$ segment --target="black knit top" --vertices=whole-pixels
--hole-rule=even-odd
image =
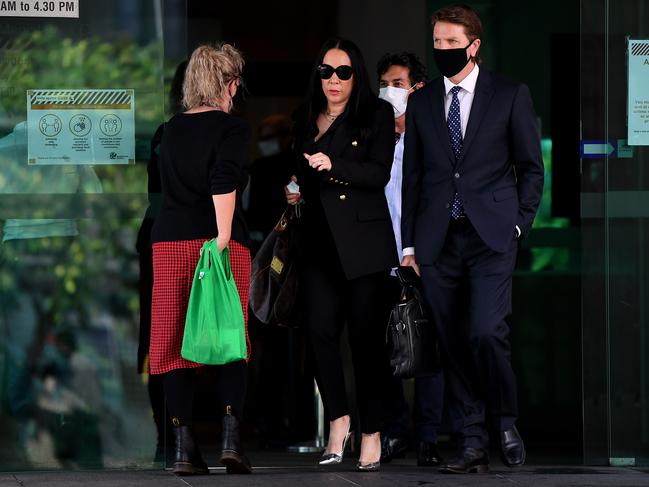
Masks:
[[[161,145],[159,166],[162,190],[161,209],[152,230],[152,242],[187,240],[217,237],[216,219],[212,196],[237,191],[231,239],[249,247],[248,231],[243,215],[241,196],[247,182],[247,159],[250,130],[245,121],[221,111],[207,111],[192,114],[184,113],[175,115],[166,125]]]

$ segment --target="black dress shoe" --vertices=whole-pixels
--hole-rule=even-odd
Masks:
[[[421,441],[419,445],[417,457],[417,466],[438,466],[442,463],[442,459],[437,449],[436,444],[431,442],[425,441]]]
[[[456,473],[460,474],[473,473],[487,473],[489,470],[489,461],[488,454],[486,450],[467,447],[462,449],[459,455],[445,463],[440,468],[440,472],[445,473]]]
[[[526,452],[523,441],[516,427],[515,426],[500,433],[501,447],[501,457],[504,464],[509,467],[516,467],[521,466],[524,464],[526,457]]]
[[[404,458],[408,448],[408,443],[403,439],[394,437],[384,436],[381,442],[381,453],[380,462],[385,463],[389,463],[393,458]]]

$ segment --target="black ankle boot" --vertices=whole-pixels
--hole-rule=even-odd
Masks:
[[[172,470],[174,474],[181,475],[193,475],[208,474],[209,472],[207,465],[202,458],[199,450],[193,438],[191,427],[183,425],[173,427],[175,438],[175,458]]]
[[[239,422],[237,418],[231,414],[231,407],[227,405],[226,414],[223,418],[222,447],[222,452],[220,462],[226,466],[227,473],[240,474],[248,474],[253,472],[249,461],[242,451],[240,443],[240,439]]]

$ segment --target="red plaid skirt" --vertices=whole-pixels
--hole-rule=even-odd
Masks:
[[[192,284],[201,249],[205,239],[159,242],[153,244],[153,282],[150,352],[150,374],[161,374],[178,368],[198,368],[201,364],[186,360],[181,357],[181,350],[185,324],[186,313]],[[247,353],[250,357],[250,341],[248,337],[248,308],[251,261],[250,251],[242,245],[231,240],[229,246],[231,267],[242,305],[246,329]]]

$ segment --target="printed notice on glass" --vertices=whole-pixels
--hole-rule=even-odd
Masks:
[[[134,89],[89,89],[87,90],[27,90],[28,165],[131,164],[135,163]]]
[[[649,145],[649,40],[640,40],[628,39],[628,138],[628,146]]]
[[[6,1],[0,0],[0,17],[48,17],[79,18],[79,0],[56,1],[42,0],[14,0]]]

